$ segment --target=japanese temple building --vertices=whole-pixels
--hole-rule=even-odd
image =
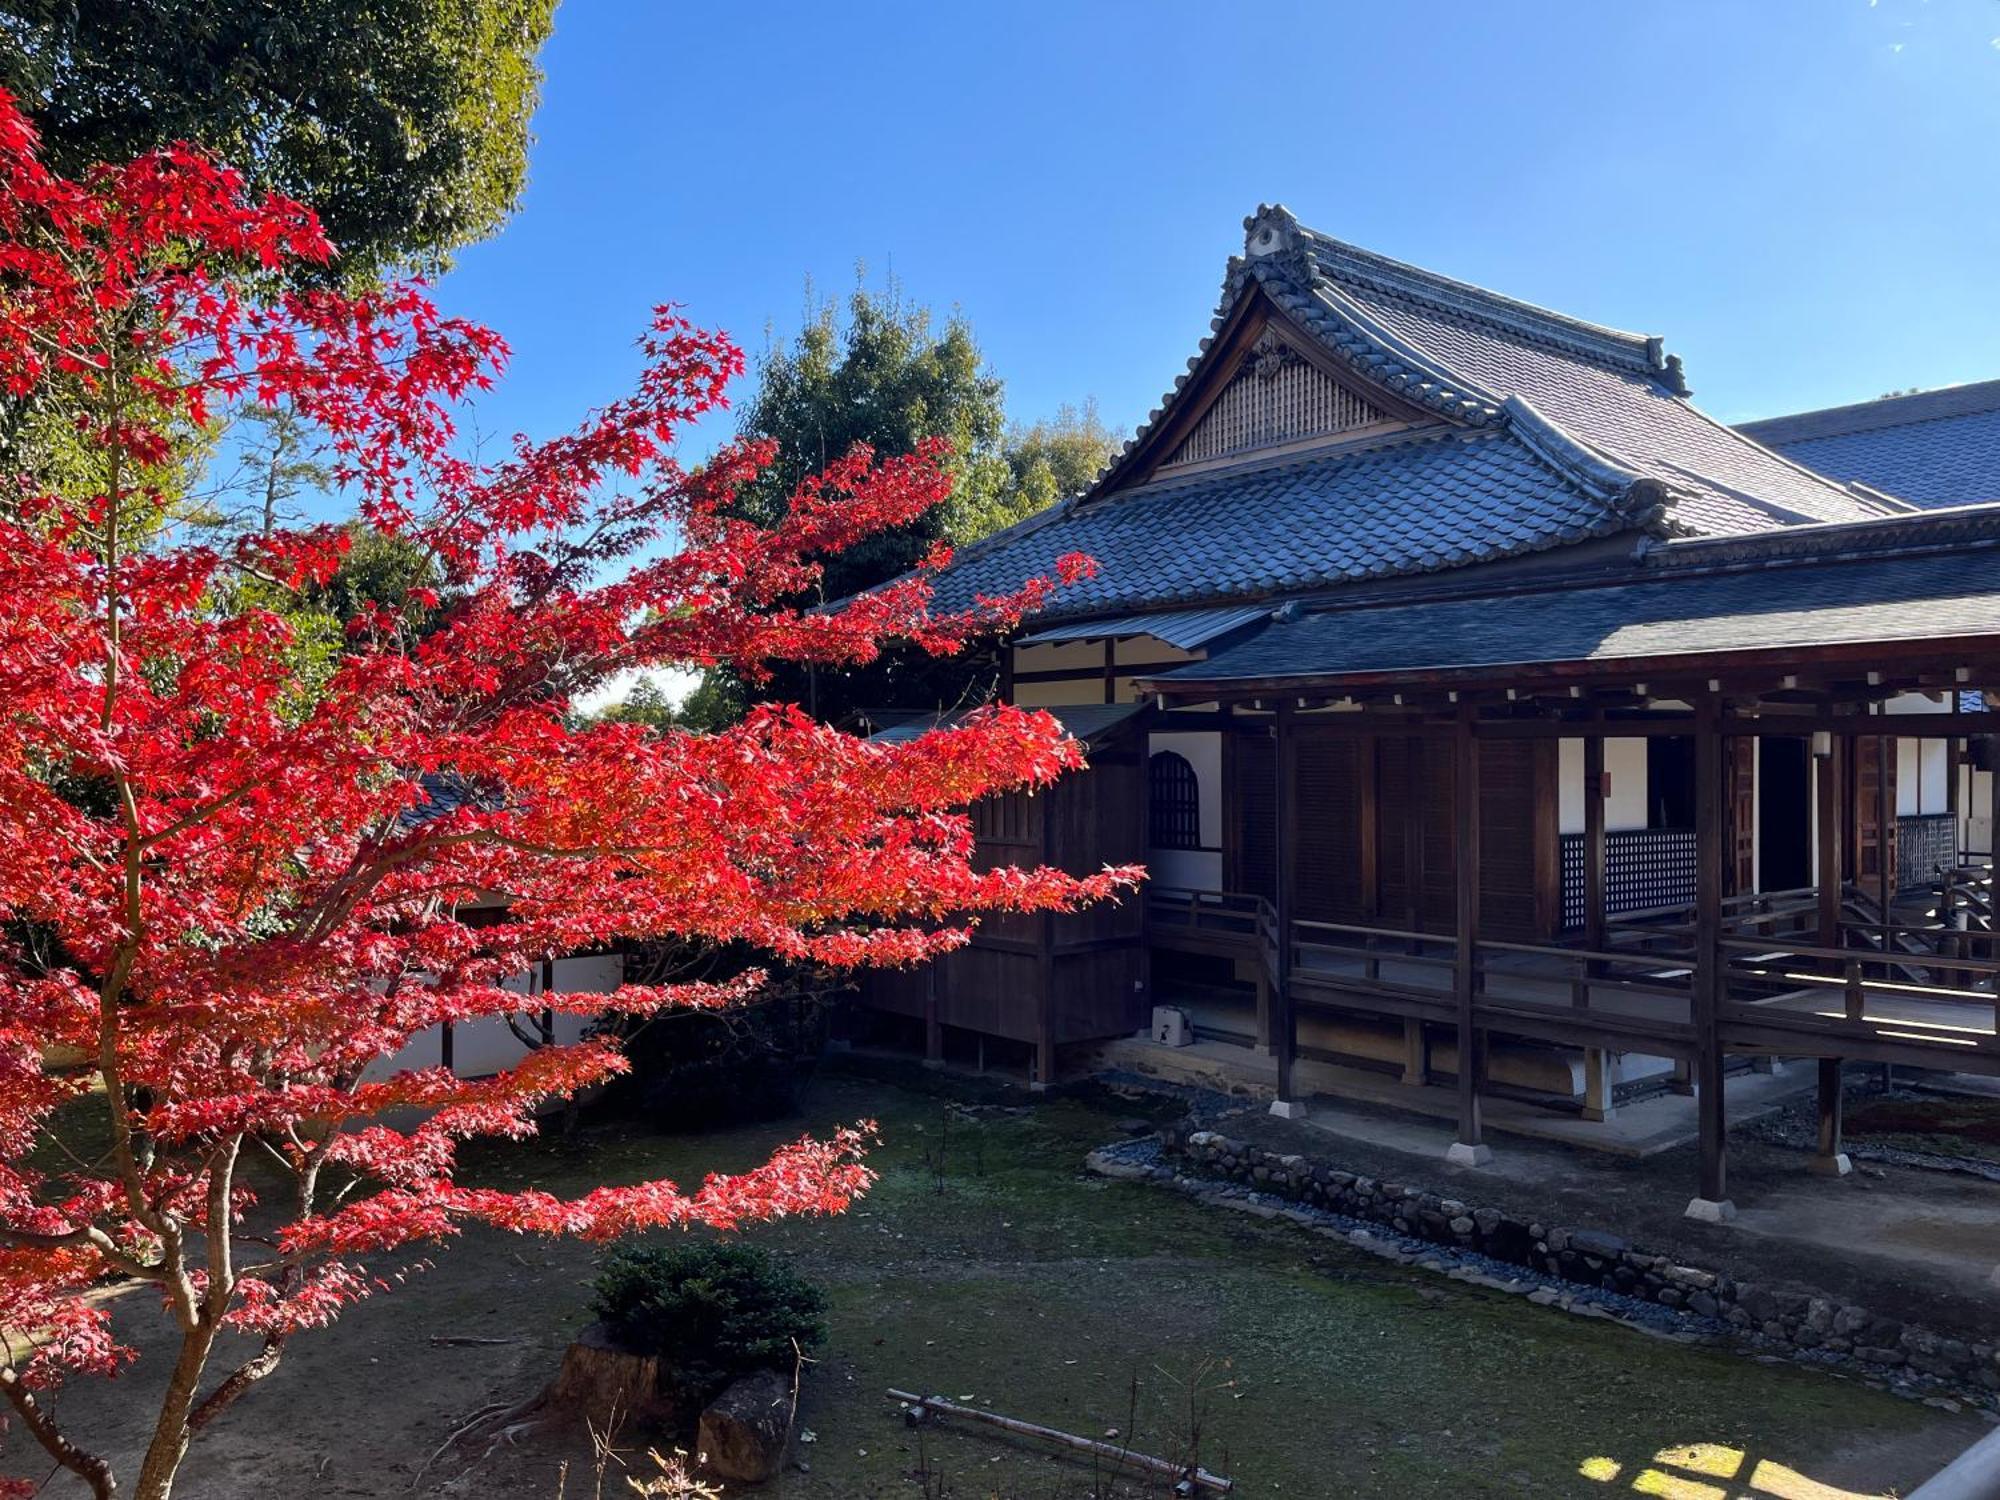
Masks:
[[[1198,1034],[1273,1057],[1276,1112],[1301,1112],[1300,1060],[1336,1061],[1456,1089],[1456,1160],[1483,1161],[1482,1101],[1498,1093],[1601,1119],[1638,1091],[1693,1087],[1703,1153],[1695,1215],[1727,1217],[1725,1074],[1773,1058],[1819,1060],[1822,1168],[1840,1170],[1840,1066],[1846,1059],[1999,1075],[1988,740],[2000,727],[1982,692],[2000,685],[2000,505],[1969,503],[2000,498],[2000,388],[1968,387],[1903,422],[1865,406],[1731,429],[1702,413],[1663,344],[1535,307],[1328,239],[1272,206],[1250,217],[1209,336],[1153,415],[1091,489],[965,551],[941,582],[945,605],[1005,589],[1080,550],[1100,568],[1006,643],[1001,690],[1015,704],[1049,707],[1089,746],[1092,769],[1037,797],[1002,798],[974,809],[983,858],[1085,867],[1138,857],[1152,870],[1144,899],[1073,916],[989,922],[971,947],[924,971],[870,979],[868,1003],[920,1025],[933,1056],[954,1033],[1024,1044],[1047,1082],[1072,1044],[1145,1030],[1157,1004],[1180,1007]]]

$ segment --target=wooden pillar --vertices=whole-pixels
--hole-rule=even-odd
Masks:
[[[1816,781],[1817,868],[1816,873],[1818,917],[1817,945],[1828,948],[1841,947],[1842,831],[1845,821],[1842,808],[1842,755],[1845,742],[1842,737],[1828,734],[1822,750],[1816,740],[1813,757]]]
[[[1965,845],[1961,784],[1964,748],[1964,741],[1958,735],[1947,736],[1945,759],[1946,781],[1946,811],[1951,815],[1952,845],[1950,852],[1951,878],[1956,879],[1956,870],[1962,864]],[[1954,690],[1953,699],[1953,716],[1958,713],[1958,698]]]
[[[1368,734],[1360,740],[1358,750],[1359,772],[1359,813],[1358,844],[1360,861],[1359,880],[1361,905],[1366,920],[1373,924],[1381,917],[1380,878],[1380,792],[1379,765],[1380,735]]]
[[[1601,733],[1590,732],[1584,740],[1585,888],[1584,934],[1586,948],[1601,952],[1605,948],[1608,899],[1605,773],[1605,742]],[[1594,732],[1602,727],[1594,721],[1589,727]],[[1590,967],[1594,973],[1598,967],[1594,962]]]
[[[1456,1139],[1447,1154],[1449,1160],[1464,1165],[1478,1165],[1491,1159],[1491,1149],[1484,1144],[1479,1083],[1478,1038],[1474,1012],[1477,990],[1480,865],[1480,810],[1479,743],[1474,733],[1476,710],[1469,704],[1460,705],[1453,741],[1453,809],[1455,824],[1455,928],[1454,994],[1456,1017],[1458,1121]]]
[[[1585,1080],[1582,1109],[1583,1119],[1600,1122],[1612,1118],[1615,1112],[1612,1092],[1613,1054],[1604,1048],[1588,1047],[1584,1050]]]
[[[1721,930],[1725,848],[1723,819],[1722,746],[1716,699],[1707,693],[1696,702],[1695,727],[1696,912],[1693,975],[1696,1095],[1700,1156],[1700,1192],[1687,1209],[1688,1216],[1718,1223],[1735,1216],[1726,1192],[1726,1116],[1720,1019],[1725,987],[1722,971]]]
[[[1402,821],[1403,869],[1407,897],[1403,929],[1413,933],[1421,930],[1424,893],[1427,882],[1423,820],[1426,743],[1424,737],[1412,735],[1402,739],[1399,749],[1406,759],[1406,790]]]
[[[1876,845],[1880,918],[1884,926],[1880,947],[1885,955],[1893,943],[1887,926],[1893,921],[1891,909],[1895,889],[1896,808],[1894,799],[1896,740],[1885,735],[1877,737],[1877,836]]]
[[[1103,679],[1103,701],[1108,705],[1116,702],[1116,640],[1112,637],[1107,637],[1104,644]]]
[[[1423,1022],[1414,1018],[1405,1018],[1403,1022],[1404,1049],[1403,1070],[1400,1082],[1410,1086],[1422,1086],[1428,1084],[1428,1052],[1426,1036]]]
[[[939,956],[926,964],[926,981],[924,1003],[925,1047],[924,1065],[928,1067],[942,1067],[944,1059],[942,1029],[940,1013],[938,968],[947,960],[945,956]]]
[[[1835,1058],[1821,1058],[1818,1063],[1818,1131],[1817,1150],[1810,1169],[1822,1175],[1843,1176],[1851,1171],[1851,1163],[1843,1148],[1842,1060]]]
[[[1296,826],[1295,803],[1297,754],[1293,702],[1288,699],[1277,704],[1274,731],[1276,736],[1273,847],[1276,864],[1276,899],[1274,903],[1277,948],[1275,972],[1272,977],[1272,1037],[1276,1060],[1276,1095],[1270,1111],[1285,1118],[1298,1118],[1306,1112],[1295,1095],[1294,1074],[1297,1034],[1291,987],[1296,878]]]
[[[1056,1080],[1055,914],[1043,913],[1039,921],[1039,949],[1036,956],[1037,986],[1035,1073],[1029,1085],[1032,1091],[1047,1090]],[[1045,792],[1036,802],[1039,825],[1040,863],[1045,868],[1053,863],[1053,796]]]

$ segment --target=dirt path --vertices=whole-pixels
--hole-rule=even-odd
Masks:
[[[883,1120],[882,1182],[863,1208],[841,1221],[776,1225],[756,1234],[830,1287],[833,1336],[805,1386],[800,1464],[760,1493],[796,1500],[1076,1499],[1153,1492],[1105,1485],[1082,1466],[976,1432],[910,1433],[880,1394],[890,1384],[932,1390],[1094,1436],[1115,1428],[1142,1449],[1183,1455],[1196,1437],[1202,1461],[1237,1478],[1241,1496],[1877,1495],[1913,1485],[1983,1430],[1982,1425],[1812,1373],[1654,1341],[1378,1262],[1286,1227],[1217,1214],[1157,1189],[1081,1177],[1082,1152],[1116,1134],[1124,1104],[1082,1101],[961,1112],[931,1079],[823,1078],[810,1108],[814,1124],[871,1114]],[[440,1252],[435,1268],[298,1345],[286,1367],[200,1443],[181,1493],[200,1500],[416,1495],[553,1500],[566,1461],[568,1500],[595,1491],[587,1442],[550,1437],[417,1469],[469,1412],[537,1389],[583,1316],[593,1255],[585,1247],[478,1234]],[[801,1127],[796,1123],[696,1137],[599,1133],[582,1150],[541,1147],[487,1157],[485,1179],[572,1190],[596,1171],[622,1179],[740,1165]],[[153,1350],[135,1373],[109,1385],[80,1384],[58,1398],[64,1418],[106,1434],[129,1470],[160,1361]],[[42,1475],[9,1437],[4,1471]],[[434,1335],[519,1341],[437,1348]],[[615,1461],[601,1493],[628,1495]],[[120,1321],[154,1321],[129,1297]]]

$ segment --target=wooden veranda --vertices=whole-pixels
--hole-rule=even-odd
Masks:
[[[2000,948],[1996,948],[1990,857],[1952,848],[1916,879],[1895,869],[1895,814],[1887,774],[1898,737],[1945,741],[1953,827],[1968,739],[2000,733],[2000,714],[1959,707],[1965,685],[2000,679],[2000,657],[1903,643],[1876,652],[1824,651],[1815,665],[1758,652],[1647,663],[1562,663],[1401,673],[1205,678],[1194,669],[1142,682],[1167,723],[1202,724],[1276,748],[1267,830],[1276,878],[1268,892],[1152,890],[1147,931],[1153,949],[1247,960],[1258,976],[1260,1028],[1276,1060],[1277,1111],[1298,1112],[1299,1019],[1325,1013],[1389,1018],[1447,1034],[1458,1102],[1454,1159],[1475,1164],[1490,1154],[1482,1127],[1483,1059],[1496,1036],[1583,1048],[1599,1070],[1610,1053],[1671,1058],[1693,1083],[1702,1158],[1694,1215],[1728,1217],[1724,1070],[1733,1056],[1819,1059],[1820,1162],[1841,1164],[1840,1065],[1850,1059],[2000,1076]],[[1492,919],[1522,893],[1491,872],[1531,857],[1497,844],[1481,795],[1482,773],[1506,761],[1493,746],[1582,740],[1585,805],[1583,920],[1574,931],[1549,923],[1538,936]],[[1608,738],[1680,737],[1693,760],[1694,893],[1684,906],[1614,914],[1608,910],[1603,752]],[[1369,768],[1416,759],[1450,769],[1430,781],[1432,805],[1406,815],[1434,819],[1450,842],[1413,836],[1404,848],[1420,867],[1424,847],[1448,852],[1449,917],[1424,908],[1422,868],[1385,869],[1379,804],[1364,794],[1337,828],[1317,808],[1316,837],[1337,842],[1354,918],[1302,914],[1330,861],[1302,837],[1300,755],[1336,739],[1358,747],[1351,764]],[[1745,750],[1770,735],[1802,741],[1811,752],[1811,884],[1762,892],[1738,873],[1744,829],[1734,801]],[[1915,693],[1952,705],[1950,713],[1897,712]]]

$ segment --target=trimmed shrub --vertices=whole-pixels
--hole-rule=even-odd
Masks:
[[[671,1248],[627,1248],[606,1257],[595,1283],[593,1310],[621,1342],[634,1351],[659,1356],[681,1385],[693,1389],[715,1388],[757,1368],[791,1369],[797,1350],[811,1350],[826,1337],[824,1292],[758,1248],[736,1243],[692,1243]]]

